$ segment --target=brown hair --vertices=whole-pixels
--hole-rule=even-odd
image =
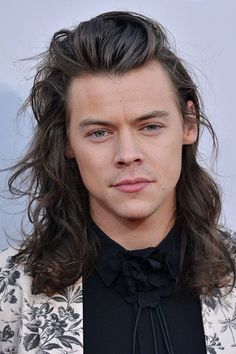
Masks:
[[[33,278],[33,286],[36,291],[42,291],[50,295],[74,283],[82,274],[86,276],[92,268],[93,262],[96,256],[96,242],[88,233],[89,213],[88,194],[82,182],[76,160],[65,157],[65,149],[67,142],[67,92],[72,78],[87,73],[105,73],[120,75],[146,64],[152,60],[157,60],[168,73],[176,92],[179,104],[184,120],[189,119],[187,100],[193,101],[196,111],[196,116],[199,127],[205,126],[211,134],[214,147],[217,148],[217,139],[210,123],[203,113],[197,88],[182,61],[171,48],[164,30],[160,24],[142,15],[126,12],[109,12],[98,16],[86,22],[82,22],[72,30],[65,29],[55,33],[48,49],[42,56],[31,92],[23,108],[31,106],[36,122],[34,137],[28,153],[14,168],[13,174],[9,180],[9,189],[16,196],[29,196],[28,217],[32,225],[32,233],[26,233],[20,250],[15,257],[16,262],[25,262],[26,269]],[[179,281],[182,286],[196,293],[210,293],[216,288],[227,284],[227,276],[232,270],[235,276],[234,264],[224,241],[224,235],[217,227],[221,210],[221,203],[217,185],[207,171],[197,161],[198,138],[196,143],[184,146],[182,156],[182,172],[177,185],[177,206],[176,217],[183,230],[182,258],[182,269]]]

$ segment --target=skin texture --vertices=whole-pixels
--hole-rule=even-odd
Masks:
[[[79,167],[82,179],[89,193],[91,216],[100,228],[113,239],[127,249],[137,249],[157,245],[168,233],[175,221],[176,185],[180,177],[182,148],[183,144],[191,144],[196,141],[197,135],[193,104],[189,100],[188,105],[192,113],[193,123],[185,123],[179,109],[176,96],[168,75],[158,62],[152,62],[138,69],[133,70],[121,76],[108,75],[102,74],[90,75],[74,78],[69,88],[68,99],[69,119],[67,157],[76,159]],[[134,183],[137,178],[146,179],[140,183]],[[124,181],[124,186],[116,186]]]

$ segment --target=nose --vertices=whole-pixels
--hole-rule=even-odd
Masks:
[[[141,147],[134,135],[129,132],[127,132],[122,134],[117,138],[114,161],[116,167],[121,168],[125,166],[129,166],[133,164],[141,164],[143,161],[143,154],[141,150]]]

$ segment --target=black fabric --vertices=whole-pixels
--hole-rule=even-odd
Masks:
[[[152,247],[141,250],[128,251],[104,234],[95,224],[91,222],[90,237],[97,237],[102,248],[96,264],[96,268],[84,283],[84,354],[167,354],[171,353],[178,354],[201,354],[206,353],[201,313],[200,302],[197,297],[177,294],[174,290],[173,283],[179,271],[181,236],[181,229],[175,225],[165,239],[156,247]],[[160,261],[160,270],[155,270],[158,278],[163,277],[163,283],[154,279],[152,268],[157,269]],[[139,296],[135,296],[135,286],[138,293],[146,294],[140,302]],[[122,281],[126,276],[128,286],[124,288]],[[140,275],[141,283],[137,283],[137,274]],[[167,269],[166,275],[161,272],[163,268]],[[141,270],[138,268],[140,261],[143,265]],[[131,268],[129,263],[125,264],[129,259],[131,263]],[[120,264],[124,266],[121,272]],[[143,285],[143,290],[139,287]]]

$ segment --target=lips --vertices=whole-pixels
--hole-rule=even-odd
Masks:
[[[114,185],[113,186],[113,187],[122,192],[131,193],[138,192],[142,190],[146,187],[152,182],[144,178],[137,178],[135,179],[126,179],[121,181]]]

